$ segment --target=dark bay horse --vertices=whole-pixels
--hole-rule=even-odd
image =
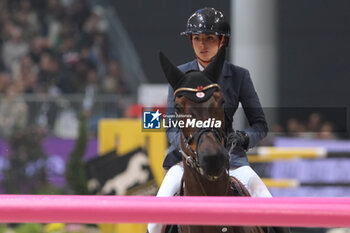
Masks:
[[[184,127],[180,128],[182,154],[184,170],[183,179],[182,194],[188,196],[250,196],[244,185],[236,179],[229,176],[229,157],[228,152],[225,147],[226,135],[225,115],[224,106],[224,97],[217,82],[220,75],[225,58],[225,48],[222,47],[213,61],[207,67],[204,71],[193,71],[186,73],[182,73],[177,67],[172,64],[164,54],[160,53],[160,59],[162,67],[168,81],[174,90],[174,106],[178,121],[184,121]],[[181,232],[186,233],[212,233],[217,232],[240,233],[266,233],[263,228],[256,226],[243,227],[239,226],[180,226]]]

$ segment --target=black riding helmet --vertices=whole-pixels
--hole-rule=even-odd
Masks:
[[[206,7],[196,11],[187,21],[187,26],[186,30],[179,35],[205,34],[213,34],[226,37],[228,39],[230,36],[230,27],[229,23],[225,20],[224,15],[219,11],[213,8]]]

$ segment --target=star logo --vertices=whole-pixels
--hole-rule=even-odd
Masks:
[[[160,112],[158,108],[156,112],[147,111],[143,112],[143,128],[146,129],[160,129],[161,127],[161,119],[160,119],[162,114]]]
[[[158,119],[159,116],[161,116],[161,113],[159,113],[159,109],[156,109],[158,110],[154,113],[151,113],[151,114],[153,117],[151,121],[152,122],[157,119]]]

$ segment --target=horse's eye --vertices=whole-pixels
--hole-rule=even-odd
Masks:
[[[179,104],[175,104],[174,109],[175,107],[175,112],[179,113],[183,113],[183,111],[184,111],[182,106]]]

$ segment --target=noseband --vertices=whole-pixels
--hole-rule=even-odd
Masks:
[[[201,175],[205,175],[203,170],[200,166],[199,162],[197,158],[198,154],[197,152],[198,150],[198,146],[201,138],[205,133],[209,133],[211,132],[213,133],[216,140],[219,144],[221,144],[223,139],[226,140],[225,134],[224,133],[222,129],[210,128],[197,128],[194,132],[192,135],[191,133],[188,139],[180,128],[180,134],[181,132],[183,142],[187,150],[193,154],[194,155],[193,157],[186,154],[184,151],[180,150],[180,151],[182,155],[185,159],[186,163],[189,167],[193,168],[198,171]],[[194,139],[196,142],[196,149],[195,151],[189,146]],[[227,154],[225,159],[229,160],[229,155]],[[213,180],[214,180],[218,177],[211,177],[213,178],[207,177]]]

